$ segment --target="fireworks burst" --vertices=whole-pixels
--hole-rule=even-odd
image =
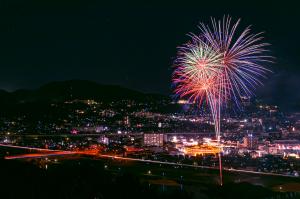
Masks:
[[[200,31],[200,35],[190,34],[191,41],[178,48],[178,56],[175,62],[175,69],[173,73],[173,82],[175,86],[175,93],[180,97],[185,98],[194,103],[201,105],[205,104],[209,106],[215,126],[216,139],[220,141],[220,113],[222,108],[232,99],[239,106],[240,99],[245,96],[250,97],[257,86],[262,84],[260,79],[266,77],[266,73],[270,71],[263,66],[264,62],[270,62],[272,57],[265,55],[266,48],[269,44],[261,42],[263,38],[260,33],[252,35],[250,26],[245,29],[238,35],[237,28],[241,20],[239,20],[233,24],[230,17],[225,17],[221,20],[217,21],[212,18],[210,26],[200,23],[199,27]]]

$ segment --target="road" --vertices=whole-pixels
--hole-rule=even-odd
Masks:
[[[46,153],[25,154],[13,156],[5,156],[5,159],[14,159],[35,158],[41,158],[53,156],[61,156],[78,154],[81,155],[88,155],[100,158],[107,158],[119,160],[131,161],[146,162],[144,163],[162,164],[176,166],[198,168],[216,170],[220,169],[218,167],[202,166],[186,164],[177,163],[152,160],[148,160],[135,158],[131,158],[111,155],[107,155],[96,153],[95,150],[79,151],[72,151],[54,150],[38,148],[30,147],[17,146],[13,145],[0,144],[0,147],[7,147],[12,148],[27,149],[46,152]],[[252,171],[248,170],[235,169],[227,168],[223,168],[223,170],[230,172],[243,173],[274,176],[291,177],[298,177],[296,176],[265,172]]]

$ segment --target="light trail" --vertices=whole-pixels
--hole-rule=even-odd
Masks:
[[[169,162],[158,161],[154,160],[148,160],[132,158],[122,157],[118,156],[106,155],[96,155],[99,157],[106,158],[110,158],[119,160],[123,160],[134,161],[150,163],[161,164],[176,166],[190,167],[195,168],[208,169],[215,170],[219,170],[219,168],[218,167],[202,166],[185,164]],[[223,168],[223,170],[230,172],[246,173],[262,175],[276,176],[289,177],[294,177],[296,178],[297,176],[288,175],[284,174],[271,173],[265,172],[251,171],[247,170],[235,169],[227,168]]]
[[[0,146],[4,147],[20,149],[32,150],[39,151],[48,152],[46,153],[38,153],[24,154],[12,156],[5,156],[4,160],[5,159],[18,159],[35,158],[40,158],[52,156],[75,155],[73,154],[86,155],[96,155],[98,151],[94,150],[78,151],[71,151],[59,150],[47,149],[31,147],[18,146],[14,145],[0,144]]]
[[[35,158],[41,158],[53,156],[71,155],[78,154],[77,152],[67,151],[58,151],[58,152],[41,154],[37,153],[39,154],[25,154],[13,156],[7,156],[4,158],[8,160],[15,159],[26,159],[30,158],[28,159]]]
[[[41,150],[46,150],[50,152],[54,152],[55,153],[41,154],[35,154],[31,156],[30,155],[30,154],[19,155],[19,158],[16,156],[13,158],[15,156],[6,156],[5,159],[17,159],[34,158],[40,158],[52,156],[67,155],[75,155],[73,154],[95,156],[101,158],[109,158],[118,160],[122,160],[140,162],[159,164],[169,165],[174,166],[197,168],[215,170],[219,170],[219,167],[203,166],[184,164],[171,162],[167,162],[154,160],[148,160],[135,158],[131,158],[118,156],[110,155],[97,154],[96,155],[95,150],[83,151],[72,151],[52,150],[44,149],[40,148],[26,147],[0,144],[0,146],[5,147],[24,149]],[[261,175],[275,176],[288,177],[292,177],[297,178],[297,176],[265,172],[252,171],[239,169],[225,168],[222,169],[229,172],[244,173],[254,174]]]
[[[30,147],[20,146],[12,145],[4,144],[0,144],[0,146],[5,147],[13,148],[22,149],[32,150],[45,151],[50,151],[48,152],[52,151],[50,152],[55,151],[62,151],[60,150],[45,149],[41,148]]]

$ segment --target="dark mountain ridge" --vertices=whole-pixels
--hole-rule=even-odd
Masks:
[[[148,94],[115,85],[105,85],[99,84],[95,82],[83,80],[71,80],[67,81],[61,81],[53,82],[46,84],[35,90],[29,90],[23,89],[17,90],[13,92],[8,92],[4,90],[0,90],[0,104],[18,104],[23,103],[46,102],[62,102],[67,100],[82,99],[92,99],[102,101],[129,100],[145,101],[152,100],[168,99],[168,97],[162,95],[156,94]]]

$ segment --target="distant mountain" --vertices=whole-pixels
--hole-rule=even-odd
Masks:
[[[69,81],[51,82],[35,90],[19,90],[12,92],[8,92],[0,89],[0,104],[20,104],[24,103],[45,102],[60,102],[68,100],[79,99],[92,99],[104,101],[109,101],[126,99],[133,100],[143,101],[163,99],[168,99],[165,96],[156,94],[147,94],[119,86],[113,85],[105,85],[99,84],[95,82],[82,80],[71,80]]]

